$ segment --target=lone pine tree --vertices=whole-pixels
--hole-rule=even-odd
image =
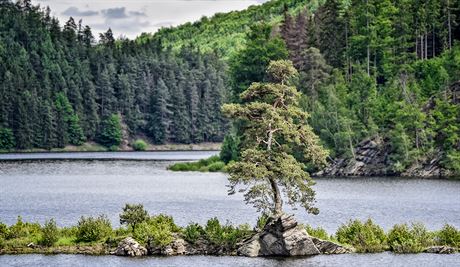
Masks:
[[[240,95],[243,104],[228,104],[223,106],[223,113],[235,120],[241,120],[245,122],[245,126],[242,130],[242,150],[240,160],[229,165],[228,169],[230,176],[230,194],[234,194],[237,190],[245,192],[245,200],[247,204],[252,204],[260,211],[268,212],[278,216],[282,214],[283,194],[288,204],[295,207],[298,203],[309,213],[318,214],[318,209],[313,206],[315,199],[315,193],[311,186],[315,184],[306,170],[306,163],[317,167],[325,164],[328,152],[320,145],[320,141],[307,122],[308,114],[299,108],[299,102],[300,94],[295,87],[289,85],[288,80],[297,73],[290,61],[272,61],[268,68],[268,74],[272,83],[254,83]]]

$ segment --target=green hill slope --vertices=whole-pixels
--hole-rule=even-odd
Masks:
[[[136,40],[141,43],[153,38],[155,40],[160,41],[166,47],[170,46],[177,49],[185,45],[193,44],[203,51],[216,50],[225,58],[244,45],[244,37],[251,24],[260,21],[264,21],[270,24],[275,24],[281,21],[285,6],[292,12],[296,12],[306,7],[314,10],[318,5],[318,0],[274,0],[260,5],[252,6],[245,10],[226,13],[219,13],[210,18],[204,17],[199,21],[192,23],[187,23],[176,27],[164,28],[153,34],[143,34]]]

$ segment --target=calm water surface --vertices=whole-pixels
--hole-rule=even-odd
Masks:
[[[323,255],[308,258],[292,259],[272,259],[229,257],[194,256],[186,257],[151,257],[136,259],[123,258],[111,256],[102,256],[98,257],[90,256],[68,255],[47,256],[41,255],[0,256],[0,266],[15,266],[19,267],[26,266],[74,266],[79,267],[94,266],[99,267],[116,266],[156,266],[160,267],[167,266],[195,267],[210,266],[217,267],[221,266],[266,267],[323,267],[369,266],[387,267],[392,266],[403,267],[407,266],[430,267],[458,266],[460,259],[460,254],[446,255],[423,254],[409,255],[397,255],[389,253],[383,253],[379,254],[360,254],[338,255],[329,256]]]
[[[79,159],[84,160],[103,159],[107,160],[112,159],[139,160],[165,160],[169,161],[178,160],[196,160],[209,157],[218,154],[218,151],[151,151],[145,152],[72,152],[28,153],[0,153],[0,160],[6,161],[7,160],[48,160],[53,159],[57,160],[68,159]]]
[[[143,203],[151,214],[165,213],[173,216],[179,226],[192,222],[205,223],[211,216],[235,223],[255,223],[257,215],[254,209],[245,205],[240,195],[226,196],[226,175],[213,173],[192,173],[170,172],[165,169],[171,162],[159,161],[129,161],[119,160],[91,161],[83,160],[35,161],[0,161],[0,220],[8,224],[14,223],[19,214],[27,221],[37,221],[43,223],[46,219],[55,218],[61,226],[76,224],[81,215],[107,214],[112,221],[114,226],[118,226],[118,215],[124,203]],[[425,223],[429,229],[440,229],[445,222],[460,227],[460,181],[389,178],[333,178],[317,180],[316,191],[320,215],[313,216],[301,211],[293,211],[300,221],[325,228],[331,234],[343,223],[355,218],[363,219],[372,218],[387,230],[397,223],[416,221]],[[154,258],[134,260],[105,257],[27,255],[23,256],[0,256],[0,266],[54,266],[59,265],[82,266],[142,266],[228,266],[347,266],[351,265],[398,266],[416,265],[421,266],[456,266],[460,266],[460,256],[416,255],[402,256],[385,253],[374,255],[322,256],[311,258],[285,261],[254,259],[200,257]],[[203,157],[202,152],[187,152],[188,155],[161,155],[167,160],[183,160]]]

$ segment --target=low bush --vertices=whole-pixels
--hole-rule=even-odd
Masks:
[[[164,247],[170,244],[173,240],[173,233],[177,233],[181,231],[181,230],[174,222],[172,217],[161,214],[160,215],[151,217],[146,221],[138,225],[134,231],[133,235],[136,240],[144,244],[150,243],[155,246]]]
[[[350,222],[339,227],[336,233],[336,237],[337,241],[341,243],[350,245],[356,248],[356,252],[367,253],[371,253],[380,252],[384,251],[387,247],[386,236],[384,230],[373,222],[370,218],[364,224],[358,220],[350,221]]]
[[[7,238],[8,234],[8,226],[5,224],[0,222],[0,238],[5,238],[3,239]]]
[[[205,232],[202,226],[196,223],[191,223],[193,224],[189,224],[183,231],[184,239],[190,243],[194,244],[199,238],[204,237],[205,233]]]
[[[4,248],[5,248],[6,244],[4,243],[6,243],[4,238],[0,236],[0,250]]]
[[[146,150],[148,145],[147,144],[144,140],[140,139],[139,139],[135,141],[132,146],[135,151],[144,151]]]
[[[388,232],[388,244],[393,252],[398,253],[418,253],[423,251],[427,247],[433,244],[433,239],[431,234],[427,230],[424,225],[420,224],[414,224],[410,227],[406,224],[400,224],[395,226]]]
[[[36,223],[25,223],[23,222],[21,217],[19,216],[16,223],[15,224],[10,226],[8,230],[8,235],[6,239],[11,239],[26,238],[35,239],[41,235],[41,228],[40,224]]]
[[[227,223],[226,225],[221,225],[217,218],[211,218],[207,223],[205,227],[205,234],[207,239],[211,242],[215,244],[215,245],[226,246],[230,248],[234,248],[238,242],[243,240],[248,237],[252,232],[249,225],[242,225],[238,227],[235,227]]]
[[[50,247],[54,245],[59,239],[59,232],[58,228],[54,219],[45,222],[44,226],[42,229],[42,236],[40,242],[43,245]]]
[[[197,162],[177,163],[172,165],[168,167],[169,170],[176,171],[191,171],[210,172],[214,172],[225,171],[226,166],[224,162],[220,160],[219,156],[213,156],[207,159],[201,159],[201,160]]]
[[[94,242],[99,241],[108,237],[111,235],[112,231],[111,223],[105,215],[102,215],[96,218],[90,217],[84,217],[82,216],[78,222],[77,227],[76,237],[78,242]]]
[[[259,217],[258,217],[256,225],[257,230],[263,230],[268,222],[268,221],[270,217],[270,216],[265,213],[264,213]]]
[[[225,163],[221,161],[217,162],[215,162],[211,164],[208,166],[208,170],[211,172],[217,172],[222,171],[225,167]]]
[[[440,231],[436,232],[435,237],[436,243],[439,245],[445,245],[453,247],[460,248],[460,230],[456,229],[453,225],[446,224]]]
[[[326,230],[320,227],[314,228],[312,226],[308,225],[305,227],[307,232],[310,236],[318,238],[324,240],[329,240],[331,239]]]

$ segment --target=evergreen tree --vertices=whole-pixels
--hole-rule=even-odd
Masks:
[[[268,25],[263,23],[251,25],[251,30],[246,39],[246,47],[237,53],[230,63],[230,73],[232,85],[232,89],[234,100],[238,101],[239,94],[243,91],[253,82],[266,80],[266,69],[270,61],[271,60],[286,59],[288,55],[288,52],[283,41],[279,38],[273,38],[271,34],[272,28]]]
[[[238,184],[246,186],[245,201],[255,206],[259,210],[278,216],[282,214],[283,193],[289,204],[293,206],[300,204],[306,211],[317,214],[318,210],[313,207],[315,193],[311,187],[313,183],[307,172],[304,171],[304,164],[297,160],[293,152],[300,148],[303,152],[303,160],[318,165],[325,164],[327,152],[319,145],[319,139],[313,132],[306,122],[308,114],[300,110],[298,103],[300,95],[295,88],[287,85],[288,80],[296,71],[291,62],[283,61],[274,61],[269,66],[268,71],[274,83],[254,83],[246,91],[241,94],[245,104],[230,104],[223,107],[224,112],[233,118],[246,120],[248,124],[243,133],[246,137],[243,143],[243,149],[240,160],[228,167],[230,178],[230,192],[235,194]]]
[[[150,136],[155,144],[163,144],[168,141],[169,135],[169,131],[171,116],[170,108],[169,103],[169,96],[168,89],[165,84],[163,80],[160,78],[151,96],[150,105],[151,110],[149,122],[148,127],[148,131]]]
[[[102,125],[98,140],[101,144],[105,146],[110,148],[113,147],[118,147],[121,143],[122,139],[121,122],[120,116],[116,114],[112,114],[106,119],[102,122]]]

